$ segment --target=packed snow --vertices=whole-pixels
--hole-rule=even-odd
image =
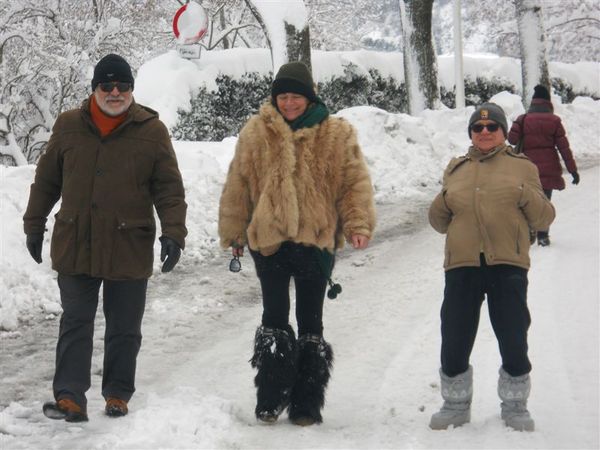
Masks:
[[[451,157],[465,153],[469,142],[465,126],[474,108],[427,110],[415,117],[365,106],[338,112],[355,126],[372,175],[377,200],[378,228],[370,247],[362,252],[343,249],[333,277],[344,289],[336,301],[326,301],[324,317],[325,335],[337,354],[321,425],[305,428],[289,425],[284,414],[274,426],[261,425],[254,418],[253,372],[249,364],[255,327],[261,319],[260,291],[250,258],[242,258],[242,271],[236,275],[226,271],[230,255],[217,246],[217,215],[219,195],[236,142],[235,136],[220,142],[174,142],[186,189],[189,237],[181,261],[171,274],[161,274],[156,260],[143,327],[144,339],[138,362],[137,392],[130,403],[130,415],[120,419],[105,418],[100,390],[104,321],[98,312],[88,409],[91,422],[77,425],[47,420],[41,413],[41,403],[51,399],[54,352],[60,309],[56,276],[49,266],[49,242],[55,209],[49,219],[41,265],[37,265],[25,250],[22,219],[35,166],[1,167],[0,202],[2,229],[0,296],[0,449],[23,449],[320,448],[523,448],[590,449],[599,447],[599,185],[600,135],[597,125],[600,103],[584,96],[565,106],[554,96],[555,112],[562,118],[580,170],[582,182],[554,195],[557,218],[551,229],[551,247],[532,247],[529,295],[531,313],[530,354],[533,365],[530,409],[536,421],[535,433],[512,432],[500,422],[496,384],[499,359],[497,344],[485,312],[471,361],[475,369],[475,392],[471,424],[439,433],[427,428],[429,417],[441,404],[437,371],[439,362],[439,312],[443,288],[443,237],[429,228],[426,217],[427,206],[439,189],[442,171]],[[189,102],[190,90],[217,72],[219,62],[180,60],[173,51],[141,66],[136,83],[135,100],[155,108],[166,118]],[[491,99],[503,107],[512,121],[524,111],[519,96],[504,92]],[[226,69],[245,71],[244,65],[269,64],[232,58]],[[319,65],[318,51],[314,70],[323,77],[335,63]],[[453,76],[451,67],[441,70],[440,78]],[[594,79],[582,80],[594,89]]]

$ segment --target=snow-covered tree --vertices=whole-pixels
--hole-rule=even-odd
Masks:
[[[527,108],[534,90],[534,85],[540,84],[545,85],[550,92],[551,86],[546,55],[546,41],[543,21],[542,0],[515,0],[521,55],[521,64],[523,85],[522,86],[522,103]]]
[[[425,109],[436,109],[440,103],[440,93],[437,78],[437,62],[432,39],[432,8],[433,0],[399,0],[402,29],[405,80],[408,96],[409,114],[417,114]]]
[[[199,44],[209,50],[220,48],[227,49],[237,47],[259,47],[264,46],[265,41],[263,32],[244,0],[206,0],[201,4],[208,12],[210,18],[209,23],[209,29],[207,35]]]
[[[312,48],[326,50],[350,50],[362,48],[366,48],[383,51],[397,51],[401,49],[400,19],[398,9],[398,0],[335,0],[305,0],[309,13],[309,20]]]
[[[552,61],[571,62],[600,60],[600,3],[596,0],[559,0],[554,1],[543,1],[543,18],[546,30],[548,59]],[[494,2],[475,2],[470,0],[463,2],[462,6],[464,51],[469,53],[484,52],[517,58],[520,58],[520,49],[514,1]],[[434,5],[434,35],[436,48],[439,54],[452,52],[452,44],[453,0],[435,0]]]
[[[465,105],[465,100],[463,66],[462,32],[461,0],[454,0],[453,30],[454,38],[454,62],[455,68],[454,72],[455,76],[455,104],[457,108],[463,108]]]
[[[274,2],[267,0],[245,0],[248,6],[263,29],[271,52],[274,74],[280,66],[291,61],[301,61],[311,68],[310,37],[307,10],[303,0],[287,0],[283,2]]]
[[[135,69],[146,58],[155,54],[164,53],[173,39],[169,17],[176,11],[176,2],[163,8],[159,0],[137,0],[125,3],[117,0],[21,0],[17,2],[0,2],[0,108],[2,112],[4,141],[10,142],[12,150],[16,144],[29,162],[35,162],[49,136],[52,125],[58,114],[65,110],[76,106],[90,94],[90,82],[93,66],[101,57],[110,52],[119,53],[127,59]]]

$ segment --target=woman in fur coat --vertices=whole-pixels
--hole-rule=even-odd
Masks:
[[[366,249],[372,236],[375,220],[372,183],[353,128],[345,119],[330,117],[327,108],[317,96],[309,69],[300,61],[281,66],[272,85],[272,97],[248,122],[241,131],[220,200],[219,231],[222,248],[232,248],[233,257],[242,256],[246,245],[250,250],[262,289],[263,305],[262,323],[256,331],[252,366],[259,369],[254,382],[257,388],[256,418],[273,423],[287,406],[290,421],[300,426],[322,422],[321,410],[333,360],[332,347],[324,340],[322,319],[324,295],[333,265],[334,252],[348,241],[356,249]],[[290,306],[289,285],[292,277],[295,284],[298,339],[288,321]]]

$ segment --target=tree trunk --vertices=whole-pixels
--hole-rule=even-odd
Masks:
[[[224,30],[227,28],[227,24],[225,19],[225,15],[224,8],[220,8],[222,9],[219,12],[219,18],[221,29]],[[225,35],[222,40],[224,49],[228,49],[231,48],[230,41],[229,43],[229,38]]]
[[[307,24],[302,30],[297,30],[295,26],[286,22],[284,23],[286,35],[286,45],[288,60],[284,62],[295,61],[303,61],[311,70],[311,60],[310,37],[309,28]]]
[[[434,109],[440,105],[440,96],[437,77],[437,64],[432,37],[432,10],[433,0],[399,0],[402,27],[405,82],[407,87],[409,112],[412,116],[426,109]]]
[[[251,0],[245,0],[248,7],[264,31],[271,54],[273,66],[273,73],[276,73],[280,66],[291,61],[302,61],[311,69],[310,35],[308,23],[307,19],[303,28],[298,29],[295,24],[290,23],[287,19],[287,12],[286,8],[282,8],[279,20],[272,20],[278,16],[272,9],[269,10],[269,17],[270,21],[268,24],[261,13],[261,8],[274,8],[276,5],[269,5],[267,1]],[[300,12],[306,15],[306,8],[302,0],[288,0],[287,7],[293,7],[295,11]]]
[[[454,38],[454,57],[455,91],[455,108],[465,108],[464,76],[463,67],[462,29],[461,6],[461,0],[454,0],[454,14],[453,18]]]
[[[543,84],[551,93],[551,83],[548,68],[545,30],[543,20],[542,0],[515,0],[517,23],[519,34],[521,57],[522,81],[522,103],[527,111],[534,90],[534,86],[538,84]]]

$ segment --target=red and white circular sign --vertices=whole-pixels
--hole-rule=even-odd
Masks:
[[[189,3],[181,7],[176,13],[173,20],[173,30],[176,38],[186,44],[192,44],[200,41],[205,34],[208,28],[208,16],[205,9],[201,6],[194,2],[189,2]]]

